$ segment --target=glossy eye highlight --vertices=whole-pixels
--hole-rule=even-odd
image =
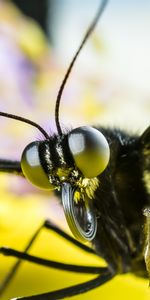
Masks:
[[[76,165],[83,175],[88,178],[92,178],[97,176],[103,172],[109,162],[110,152],[108,143],[106,139],[102,133],[96,129],[92,127],[86,126],[82,126],[84,127],[79,127],[71,131],[68,136],[68,143],[70,151],[74,159]]]
[[[39,142],[36,141],[31,143],[24,149],[21,160],[21,166],[24,176],[34,185],[40,188],[47,189],[49,190],[52,189],[52,185],[51,185],[45,172],[41,164],[39,156]]]

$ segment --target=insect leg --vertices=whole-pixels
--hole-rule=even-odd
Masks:
[[[43,266],[55,268],[61,270],[71,271],[74,272],[91,273],[98,274],[107,269],[105,268],[107,267],[100,267],[88,266],[84,266],[69,264],[62,263],[51,260],[44,259],[33,255],[28,254],[24,252],[18,251],[14,249],[5,247],[1,247],[0,249],[0,253],[6,256],[10,256],[18,258],[22,260],[23,260],[41,265]]]
[[[10,272],[6,278],[1,286],[0,290],[0,294],[2,294],[6,288],[12,278],[15,274],[21,262],[21,260],[26,260],[26,261],[42,265],[43,266],[54,268],[61,270],[63,270],[80,273],[85,273],[98,274],[102,274],[107,271],[107,267],[100,267],[88,266],[84,266],[69,264],[62,263],[50,260],[47,260],[42,258],[27,254],[28,253],[18,251],[10,248],[1,247],[0,249],[0,253],[7,256],[12,256],[18,258],[19,258],[19,260],[14,267]],[[48,298],[49,300],[50,299],[52,298]],[[43,298],[41,298],[39,299],[43,299]]]
[[[3,282],[0,286],[0,296],[3,293],[7,286],[10,282],[13,277],[16,273],[21,263],[21,260],[18,260],[11,270],[9,272]],[[43,223],[36,231],[28,243],[25,249],[24,248],[24,253],[26,253],[31,247],[33,243],[37,237],[43,227]],[[2,249],[4,248],[0,248],[0,253],[2,253]],[[13,161],[12,164],[14,163]],[[9,249],[8,247],[7,250]],[[10,164],[9,165],[10,167]]]
[[[3,159],[0,159],[0,172],[14,173],[15,174],[23,176],[22,169],[21,171],[21,166],[19,161],[15,161]]]
[[[115,272],[111,272],[107,267],[104,272],[100,275],[97,277],[93,279],[80,284],[75,285],[65,288],[51,292],[38,295],[29,296],[25,297],[21,297],[22,300],[47,300],[47,299],[51,300],[64,299],[64,298],[73,296],[81,294],[87,292],[100,286],[112,279],[115,275]],[[19,298],[15,298],[14,300],[21,299]]]
[[[51,260],[47,260],[27,254],[27,252],[31,247],[37,237],[41,231],[44,227],[52,230],[61,236],[65,237],[68,240],[74,243],[78,246],[84,250],[89,252],[94,253],[90,248],[84,245],[81,247],[79,242],[76,243],[76,241],[68,235],[53,224],[50,221],[46,220],[36,231],[28,243],[23,253],[16,250],[9,248],[1,247],[0,249],[0,253],[4,255],[11,256],[15,257],[19,259],[10,271],[4,280],[0,287],[0,294],[2,294],[16,273],[21,263],[21,259],[25,260],[49,267],[56,268],[62,270],[72,271],[74,272],[93,273],[98,274],[104,270],[105,270],[105,268],[95,267],[88,267],[65,264],[57,262]]]

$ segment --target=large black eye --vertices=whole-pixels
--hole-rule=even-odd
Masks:
[[[39,142],[36,141],[31,143],[24,149],[21,160],[21,166],[24,176],[34,185],[40,188],[47,189],[49,190],[53,188],[49,181],[47,176],[41,164],[39,156]]]
[[[90,178],[95,177],[102,173],[106,167],[109,161],[110,152],[109,147],[107,141],[101,132],[94,128],[86,126],[85,126],[74,129],[70,132],[68,136],[68,142],[69,148],[76,164],[76,165],[85,177]]]

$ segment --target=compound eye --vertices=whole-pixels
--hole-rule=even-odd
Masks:
[[[92,178],[97,176],[103,172],[107,165],[109,161],[110,153],[109,146],[107,141],[103,134],[101,132],[94,128],[86,126],[82,126],[84,127],[79,127],[71,131],[68,136],[68,143],[70,151],[74,159],[76,165],[83,175],[88,178]]]
[[[49,181],[47,176],[41,164],[39,154],[39,142],[36,141],[31,143],[24,149],[21,160],[21,166],[24,176],[34,185],[40,188],[49,190],[53,188]]]

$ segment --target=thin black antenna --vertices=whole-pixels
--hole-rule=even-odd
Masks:
[[[95,16],[86,33],[82,41],[73,58],[68,68],[61,85],[59,90],[58,93],[56,101],[55,110],[55,121],[57,129],[59,135],[62,135],[62,130],[60,124],[59,117],[59,113],[60,103],[63,91],[68,78],[75,62],[79,54],[85,43],[88,39],[95,27],[105,8],[107,4],[108,0],[103,0],[99,7],[99,8]]]
[[[9,118],[23,122],[35,127],[43,134],[46,139],[49,139],[49,136],[46,132],[41,126],[34,122],[28,119],[15,115],[3,112],[0,112],[0,116],[4,116],[3,117]]]

